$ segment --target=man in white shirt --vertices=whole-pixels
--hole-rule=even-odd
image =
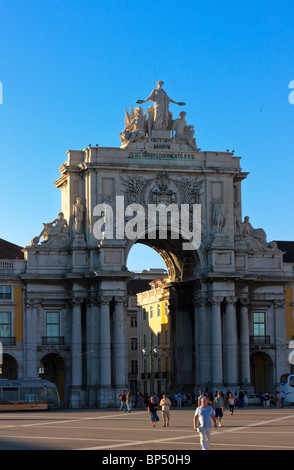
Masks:
[[[161,405],[162,409],[163,427],[169,426],[170,414],[171,401],[170,400],[164,393],[160,402],[160,407]]]
[[[215,429],[217,426],[217,422],[215,416],[214,411],[212,407],[208,405],[208,400],[205,396],[201,401],[201,405],[196,410],[194,418],[194,429],[196,432],[197,426],[200,436],[200,443],[202,450],[208,450],[210,446],[211,428],[211,419],[213,420]]]

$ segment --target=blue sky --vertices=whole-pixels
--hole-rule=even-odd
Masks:
[[[1,210],[0,237],[22,246],[29,244],[31,238],[40,233],[43,223],[54,219],[61,208],[60,191],[52,184],[60,175],[58,169],[66,160],[66,150],[82,150],[89,145],[120,146],[119,132],[124,128],[124,108],[135,104],[136,99],[145,99],[154,87],[154,78],[165,82],[164,88],[174,100],[186,102],[187,122],[195,126],[197,144],[203,150],[222,151],[235,150],[235,156],[242,156],[241,168],[249,174],[242,187],[242,216],[248,215],[253,226],[266,230],[268,240],[294,240],[293,193],[293,175],[294,105],[289,102],[289,84],[294,78],[294,31],[293,24],[294,6],[291,0],[232,1],[228,0],[158,1],[29,0],[0,0],[0,79],[3,89],[3,99],[0,105]],[[134,269],[164,266],[163,262],[132,249],[127,267]]]

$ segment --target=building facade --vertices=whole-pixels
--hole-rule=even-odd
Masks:
[[[167,266],[168,278],[164,285],[164,296],[169,302],[170,356],[170,389],[184,392],[201,389],[251,387],[257,389],[274,390],[281,375],[289,370],[287,349],[285,291],[293,285],[293,271],[283,262],[283,253],[276,242],[268,242],[263,228],[253,228],[248,217],[242,215],[241,184],[248,174],[242,170],[239,157],[230,152],[201,151],[197,146],[193,126],[187,124],[185,111],[175,120],[168,106],[184,105],[170,100],[159,82],[158,87],[147,99],[155,103],[145,111],[140,106],[126,115],[125,128],[120,134],[121,148],[90,146],[82,150],[67,151],[67,160],[60,168],[60,176],[54,185],[61,190],[61,211],[53,221],[40,224],[40,231],[24,249],[25,264],[17,278],[23,289],[23,338],[18,370],[23,377],[34,378],[41,375],[57,382],[65,405],[73,408],[115,405],[118,391],[129,386],[128,363],[127,285],[134,275],[127,268],[127,257],[134,243],[145,243],[160,253]],[[1,312],[8,313],[8,303]]]
[[[165,282],[168,278],[164,277],[150,282],[151,289],[141,292],[137,294],[138,310],[138,330],[140,347],[138,352],[139,364],[140,391],[142,395],[149,394],[159,394],[164,391],[169,391],[171,384],[170,326],[169,321],[169,306],[168,299],[165,299],[166,293],[163,288]]]

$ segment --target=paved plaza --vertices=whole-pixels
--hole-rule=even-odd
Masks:
[[[149,415],[146,410],[135,410],[130,413],[120,413],[115,409],[99,410],[66,410],[35,412],[0,412],[0,450],[95,450],[104,451],[101,455],[109,456],[111,452],[122,452],[127,455],[126,451],[179,451],[184,455],[200,450],[198,431],[194,432],[193,425],[194,409],[190,408],[171,409],[171,419],[169,427],[163,427],[162,419],[152,429]],[[264,409],[259,407],[254,407],[247,409],[240,409],[236,408],[232,416],[227,409],[223,419],[222,427],[212,431],[211,444],[211,451],[220,450],[294,450],[294,407]]]

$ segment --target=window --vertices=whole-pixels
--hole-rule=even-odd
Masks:
[[[131,338],[130,340],[131,346],[131,350],[133,350],[133,351],[138,349],[138,343],[137,338]]]
[[[56,338],[56,340],[59,340],[60,334],[60,313],[58,312],[47,312],[46,315],[46,336],[52,338],[50,339]]]
[[[161,346],[161,332],[158,332],[157,336],[158,342],[158,346]]]
[[[143,321],[146,321],[147,319],[147,312],[145,308],[143,306],[142,311],[142,317]]]
[[[157,317],[160,317],[161,311],[160,304],[157,304]]]
[[[138,361],[136,360],[132,360],[131,363],[131,374],[136,375],[134,374],[138,374]]]
[[[265,338],[266,333],[265,326],[265,312],[254,312],[253,315],[253,331],[254,337],[261,337]]]
[[[150,309],[150,318],[153,318],[153,306],[151,306]]]
[[[164,335],[165,333],[165,345],[167,348],[168,344],[168,330],[166,327],[165,331]]]
[[[162,365],[161,358],[158,358],[158,372],[161,373],[162,371]]]
[[[137,298],[136,296],[133,296],[129,297],[129,307],[131,308],[133,307],[137,307]]]
[[[0,337],[3,338],[8,338],[12,336],[11,333],[11,313],[9,312],[0,312]]]
[[[131,316],[130,319],[130,328],[137,328],[137,316]]]
[[[11,286],[0,286],[0,299],[7,300],[11,300],[12,298],[12,291]]]

